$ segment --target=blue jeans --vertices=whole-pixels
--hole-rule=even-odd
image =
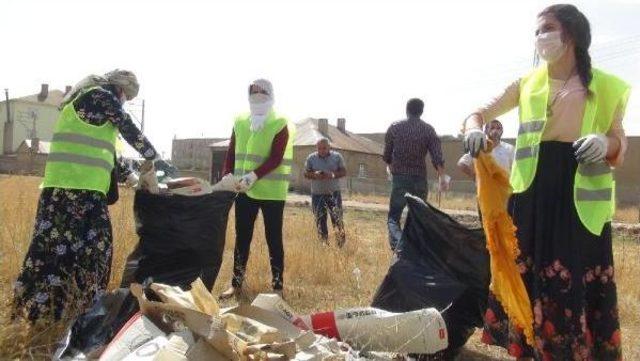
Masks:
[[[427,181],[424,177],[405,175],[392,175],[392,189],[390,199],[388,217],[388,221],[389,241],[391,249],[395,251],[402,234],[402,228],[400,224],[402,213],[406,204],[405,194],[408,193],[421,199],[426,200],[428,190],[427,185]]]
[[[345,236],[343,218],[342,201],[340,191],[336,191],[331,194],[322,194],[312,195],[312,207],[314,215],[316,221],[316,225],[319,237],[324,241],[328,240],[327,217],[328,214],[336,231],[336,238],[338,246],[344,245],[345,240]]]

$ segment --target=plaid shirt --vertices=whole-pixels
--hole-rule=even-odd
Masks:
[[[393,123],[388,129],[385,136],[385,146],[383,156],[384,161],[390,165],[391,173],[395,175],[407,175],[418,176],[426,178],[427,174],[425,160],[427,153],[429,153],[434,167],[444,166],[444,160],[440,140],[433,127],[417,117],[404,120]]]

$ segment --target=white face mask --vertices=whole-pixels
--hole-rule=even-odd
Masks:
[[[557,60],[565,53],[566,49],[566,45],[562,41],[562,33],[559,31],[554,31],[552,32],[542,33],[537,36],[535,42],[536,51],[542,59],[548,63],[551,63]]]
[[[251,113],[251,130],[256,131],[261,130],[268,115],[271,110],[273,105],[273,101],[270,96],[264,94],[256,93],[249,96],[250,109]]]

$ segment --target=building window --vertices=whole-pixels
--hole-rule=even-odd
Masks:
[[[364,163],[360,163],[359,165],[358,172],[358,178],[367,178],[367,175],[366,166]]]

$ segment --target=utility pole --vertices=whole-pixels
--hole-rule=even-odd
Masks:
[[[32,127],[30,137],[32,140],[36,138],[37,138],[37,126],[36,124],[37,116],[34,110],[30,115],[32,119]]]
[[[6,122],[9,123],[11,122],[10,114],[9,101],[9,96],[8,89],[6,88],[3,90],[5,91],[6,107],[6,116],[7,114]]]
[[[142,103],[141,120],[141,131],[144,135],[145,117],[145,101],[143,98]]]
[[[2,143],[2,154],[8,154],[12,152],[13,142],[13,126],[11,118],[10,110],[9,91],[6,87],[5,90],[5,95],[6,103],[5,101],[6,113],[6,120],[4,124],[1,124],[4,128]]]

